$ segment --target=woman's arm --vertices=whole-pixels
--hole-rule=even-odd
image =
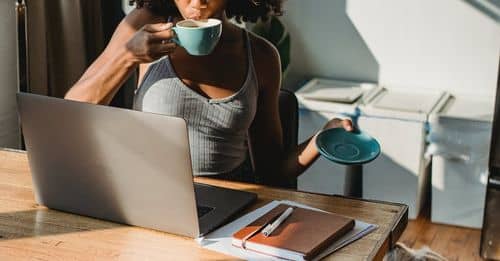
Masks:
[[[173,43],[163,43],[162,40],[168,40],[172,37],[171,24],[161,23],[162,18],[154,16],[149,10],[144,8],[134,10],[122,20],[115,31],[109,43],[103,52],[91,65],[82,76],[65,95],[65,99],[68,99],[93,103],[98,104],[109,104],[121,85],[125,82],[132,72],[141,64],[153,61],[167,54],[175,49],[176,45]]]
[[[278,52],[270,43],[258,38],[254,38],[254,59],[259,80],[259,94],[257,112],[250,130],[250,137],[255,168],[256,173],[263,173],[264,182],[267,184],[279,184],[282,177],[296,177],[303,173],[318,157],[319,153],[315,145],[315,141],[316,135],[314,135],[290,151],[283,151],[281,123],[279,116],[279,92],[281,85],[281,66]],[[333,119],[326,123],[323,129],[342,127],[349,131],[352,130],[352,123],[348,120]]]

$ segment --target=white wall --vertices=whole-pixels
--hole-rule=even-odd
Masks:
[[[490,94],[494,93],[497,79],[500,45],[500,26],[496,20],[469,2],[457,0],[426,0],[412,1],[390,0],[314,0],[310,1],[296,0],[286,0],[285,5],[286,12],[283,19],[288,26],[292,37],[292,53],[291,78],[299,78],[305,75],[316,75],[333,78],[376,81],[388,85],[411,88],[439,88],[460,92],[479,91]]]
[[[378,81],[379,66],[377,61],[350,20],[346,13],[346,0],[287,0],[284,5],[285,13],[281,18],[286,25],[290,33],[292,46],[291,55],[291,62],[285,85],[292,83],[298,79],[312,75],[349,80],[355,80]]]
[[[18,89],[17,70],[17,45],[16,36],[15,1],[0,1],[0,147],[18,148],[20,141],[19,127],[16,106],[16,102],[15,95]]]

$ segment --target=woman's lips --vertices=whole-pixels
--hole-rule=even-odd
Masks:
[[[194,11],[190,13],[189,13],[186,18],[189,19],[197,20],[202,19],[202,15],[200,11]]]

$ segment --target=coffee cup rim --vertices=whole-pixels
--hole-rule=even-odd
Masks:
[[[195,27],[191,27],[183,26],[182,24],[185,22],[191,21],[195,23],[201,22],[199,21],[201,20],[187,19],[183,20],[178,22],[175,26],[184,29],[191,29],[196,30],[196,29],[212,27],[217,26],[221,24],[221,20],[213,18],[209,18],[208,17],[207,22],[202,22],[210,25]]]

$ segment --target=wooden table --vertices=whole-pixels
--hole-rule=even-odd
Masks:
[[[226,260],[234,258],[202,248],[192,239],[142,228],[123,225],[56,211],[37,205],[34,200],[31,177],[26,155],[22,152],[0,150],[0,260],[117,260]],[[259,200],[251,208],[257,208],[275,199],[284,199],[291,200],[379,225],[376,231],[331,255],[326,259],[339,260],[380,260],[397,240],[407,225],[407,209],[406,205],[370,201],[284,190],[257,185],[222,181],[205,178],[196,178],[197,182],[258,193]]]

